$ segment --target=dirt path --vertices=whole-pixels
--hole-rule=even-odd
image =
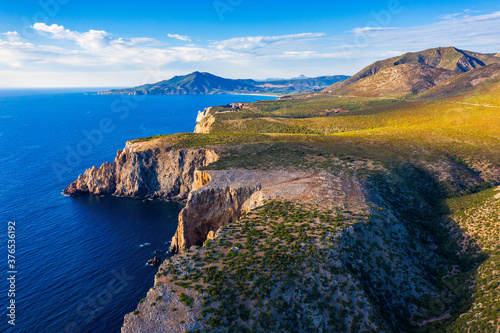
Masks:
[[[419,326],[420,327],[421,327],[429,323],[446,319],[450,317],[451,316],[450,313],[451,309],[448,309],[445,313],[438,317],[431,318],[422,322],[418,324]]]
[[[479,104],[464,102],[449,102],[452,103],[461,104],[473,106],[487,107],[492,108],[500,108],[500,106],[496,106],[487,104]]]

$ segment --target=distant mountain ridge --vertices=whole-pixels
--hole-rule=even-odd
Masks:
[[[347,80],[336,83],[324,90],[325,93],[342,96],[378,97],[386,96],[391,97],[422,93],[452,78],[481,67],[500,62],[498,55],[484,54],[461,50],[454,47],[440,47],[417,52],[406,53],[400,56],[378,61],[368,66]]]
[[[303,76],[299,78],[287,80],[263,81],[259,81],[248,79],[229,79],[220,77],[209,73],[199,71],[183,76],[176,76],[168,80],[161,81],[153,84],[148,84],[132,88],[112,90],[103,92],[100,94],[118,94],[141,95],[175,95],[200,94],[287,94],[310,91],[318,91],[333,84],[349,78],[349,76],[340,75],[334,76],[325,76],[313,78],[307,78]]]

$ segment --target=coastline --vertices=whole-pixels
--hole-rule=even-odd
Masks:
[[[428,202],[416,189],[416,178],[408,177],[419,172],[414,165],[399,169],[392,169],[363,160],[341,159],[331,154],[329,163],[335,162],[335,169],[299,171],[295,165],[280,169],[268,168],[260,164],[257,170],[227,166],[211,169],[208,165],[216,162],[228,152],[223,146],[226,140],[202,148],[192,137],[181,140],[175,136],[165,138],[157,137],[128,143],[124,150],[119,152],[113,169],[108,165],[89,170],[73,186],[75,192],[108,193],[120,189],[124,196],[144,196],[146,188],[156,195],[172,195],[174,200],[182,197],[186,199],[186,205],[179,214],[176,233],[171,242],[170,252],[177,254],[163,262],[157,272],[154,285],[137,305],[136,310],[125,315],[121,333],[166,330],[179,333],[201,329],[205,325],[227,325],[232,319],[230,310],[235,304],[221,306],[218,299],[226,295],[210,274],[214,263],[228,269],[219,270],[217,276],[229,282],[228,289],[234,290],[247,287],[230,284],[242,278],[232,273],[240,255],[270,262],[276,252],[281,259],[288,255],[288,247],[267,242],[241,246],[241,231],[249,225],[259,225],[264,215],[268,221],[274,221],[275,215],[265,216],[278,206],[287,219],[307,216],[307,222],[318,226],[309,230],[321,229],[328,239],[313,231],[295,244],[299,250],[310,238],[315,249],[299,254],[318,268],[326,264],[333,275],[306,275],[292,281],[298,289],[313,293],[327,294],[335,288],[335,299],[321,300],[316,307],[323,306],[325,300],[334,312],[317,314],[338,323],[341,319],[336,313],[349,312],[348,323],[363,315],[365,325],[385,325],[384,319],[375,317],[378,306],[370,301],[372,295],[384,299],[385,293],[369,295],[357,291],[360,285],[378,285],[386,282],[385,274],[370,264],[371,250],[359,254],[356,239],[364,243],[375,238],[380,247],[379,252],[402,258],[414,244],[406,242],[412,235],[406,232],[406,220],[394,218],[406,209],[399,205],[403,197],[415,197],[415,210]],[[441,292],[435,286],[427,290],[423,287],[430,285],[426,273],[411,267],[410,263],[419,261],[419,256],[402,261],[395,268],[402,279],[396,281],[409,287],[398,290],[387,284],[385,289],[397,294],[396,299],[404,299],[417,288],[423,292]],[[258,266],[253,266],[253,272],[259,279],[249,278],[253,288],[257,280],[260,287],[269,281],[265,288],[272,290],[289,282],[277,267],[272,279]],[[353,167],[352,161],[356,167],[362,165],[372,174],[383,175],[377,186],[369,185],[363,177],[339,171]],[[254,313],[261,317],[260,303],[253,299],[242,305],[241,325],[249,325],[247,313]],[[215,118],[202,121],[213,107],[198,112],[196,133],[210,133],[210,124]],[[423,242],[418,244],[418,252],[432,258],[429,269],[440,268],[440,257]],[[387,204],[378,199],[386,195],[386,186],[392,186],[394,178],[402,178],[397,185],[400,194]],[[302,316],[307,317],[310,297],[295,294],[289,297],[298,300],[294,305]],[[175,170],[182,171],[182,179],[171,179],[170,184],[177,184],[179,191],[171,193],[169,184],[162,182],[160,187],[151,188],[167,175],[178,174]],[[326,281],[326,289],[320,292],[300,282],[306,279],[314,279],[316,286]],[[364,281],[361,275],[353,275],[349,267],[369,272],[374,276],[373,281]],[[280,299],[268,293],[264,300],[279,305],[273,308],[273,315],[279,316]],[[363,299],[363,311],[343,305],[353,299]],[[441,160],[447,167],[439,169],[438,179],[444,179],[445,171],[453,168],[453,160]],[[311,254],[323,252],[327,247],[332,260],[324,262],[322,258]],[[294,223],[285,225],[293,235],[303,233],[305,229],[295,229]],[[426,187],[437,189],[438,184],[431,178],[424,178]],[[276,230],[266,229],[266,239],[275,238]],[[319,324],[328,331],[335,329],[327,321]],[[392,229],[397,231],[387,240],[376,233],[389,234]],[[240,297],[257,293],[252,289],[247,289]],[[473,173],[465,175],[472,184],[475,180]],[[339,280],[349,287],[337,289]],[[293,269],[300,273],[304,268],[299,264]],[[325,154],[321,152],[312,157],[323,159]],[[213,302],[214,307],[206,306],[205,299]],[[107,182],[109,174],[117,182]],[[318,210],[322,210],[321,219],[317,220]],[[430,205],[425,208],[432,212],[435,206]],[[383,265],[393,265],[392,258]],[[265,207],[263,211],[253,211],[260,207]],[[397,309],[401,304],[395,304],[391,309]],[[254,249],[267,250],[260,254]],[[240,273],[249,268],[241,266]],[[346,288],[355,292],[345,294]],[[342,331],[343,325],[334,330]],[[243,96],[248,94],[226,94]],[[177,312],[173,316],[169,309]],[[366,317],[367,312],[375,315]]]
[[[130,93],[117,93],[106,91],[101,91],[91,94],[100,95],[118,95],[141,96],[199,96],[220,95],[224,95],[247,96],[254,96],[271,97],[278,98],[288,95],[286,94],[276,94],[254,93],[229,93],[231,92],[223,93],[217,93],[195,94],[143,94],[139,95]]]

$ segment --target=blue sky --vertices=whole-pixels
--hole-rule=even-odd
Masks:
[[[500,4],[496,1],[437,1],[397,0],[375,1],[271,1],[251,0],[157,1],[34,0],[21,2],[3,1],[0,5],[0,87],[117,86],[130,86],[153,82],[198,70],[232,78],[286,78],[304,74],[308,76],[343,74],[351,75],[373,61],[412,51],[441,46],[451,46],[481,52],[500,53]]]

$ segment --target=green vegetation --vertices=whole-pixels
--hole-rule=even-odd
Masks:
[[[458,224],[461,229],[466,233],[485,251],[491,254],[500,255],[500,188],[493,188],[472,195],[451,199],[447,202],[452,212],[451,216],[454,222]],[[470,238],[468,241],[472,241]]]
[[[451,84],[466,88],[456,90],[436,89],[427,95],[396,99],[336,97],[323,93],[253,103],[241,111],[231,112],[225,107],[212,108],[211,115],[215,120],[208,134],[181,134],[133,140],[154,145],[180,148],[209,147],[217,150],[223,157],[204,169],[225,170],[233,168],[304,170],[351,177],[361,184],[366,207],[337,206],[333,209],[283,200],[269,202],[218,232],[219,236],[202,247],[177,254],[157,278],[180,292],[179,299],[194,311],[207,331],[255,332],[357,331],[453,332],[498,332],[500,313],[500,192],[494,186],[500,182],[500,99],[498,82],[482,81],[473,85],[468,81],[496,69],[497,64],[452,79]],[[431,50],[418,54],[407,54],[393,61],[414,63],[422,59],[443,70],[452,70],[462,55],[475,66],[474,59],[490,59],[478,54],[463,54],[451,47],[438,54]],[[333,109],[347,110],[339,113],[326,112]],[[447,98],[438,100],[429,99],[433,95]],[[389,63],[377,64],[379,70]]]
[[[179,297],[181,301],[182,302],[186,305],[189,306],[191,305],[194,300],[194,299],[190,297],[183,293],[181,293]]]
[[[461,253],[457,242],[447,236],[449,227],[439,222],[444,211],[440,203],[444,193],[428,174],[408,166],[402,166],[386,172],[367,175],[373,190],[386,199],[385,203],[374,204],[364,213],[338,208],[326,211],[319,206],[300,204],[289,202],[270,202],[222,230],[216,240],[206,242],[204,247],[194,252],[179,254],[167,268],[175,285],[180,286],[202,300],[200,314],[207,331],[223,327],[233,330],[301,332],[315,330],[338,331],[359,330],[378,331],[396,327],[404,331],[413,331],[419,328],[424,332],[444,331],[453,326],[474,303],[469,290],[474,282],[471,278],[484,257],[477,256],[469,260],[470,250]],[[439,250],[433,251],[428,246],[434,242]],[[410,193],[413,199],[400,204]],[[491,296],[489,301],[494,303],[497,296]],[[496,286],[493,282],[487,291]],[[399,219],[393,218],[396,211]]]
[[[457,250],[462,253],[466,253],[469,257],[474,256],[484,258],[483,251],[489,254],[477,269],[464,272],[456,271],[457,276],[462,276],[472,288],[464,290],[471,299],[471,303],[460,312],[460,316],[447,321],[440,326],[431,324],[430,331],[438,329],[448,332],[460,332],[464,331],[477,332],[497,332],[500,326],[500,253],[498,249],[498,235],[500,222],[499,215],[500,196],[499,187],[459,198],[447,200],[451,212],[450,217],[451,223],[466,233],[454,233],[461,247]],[[461,287],[449,282],[447,286],[452,290]]]
[[[238,120],[238,113],[225,113],[218,116],[214,126],[214,133],[206,134],[181,134],[133,140],[133,142],[149,141],[160,146],[168,145],[179,148],[196,147],[219,147],[227,152],[227,157],[215,164],[213,168],[238,167],[274,167],[285,166],[295,163],[307,166],[314,163],[304,163],[304,156],[301,152],[296,156],[293,152],[306,151],[311,161],[320,155],[330,160],[343,156],[359,160],[369,160],[379,163],[400,163],[404,161],[415,164],[441,163],[443,161],[452,161],[460,167],[474,170],[484,179],[496,178],[495,172],[500,168],[500,144],[497,133],[500,133],[500,113],[494,108],[463,104],[457,100],[436,102],[423,102],[359,99],[351,99],[351,103],[360,103],[360,110],[329,116],[318,116],[308,117],[309,107],[301,104],[310,103],[316,99],[304,100],[299,99],[286,101],[267,101],[255,103],[253,111],[243,111],[253,116]],[[278,117],[271,111],[258,111],[265,105],[266,110],[271,110],[275,104],[277,111],[290,108],[289,104],[296,105],[296,112],[299,118],[288,118]],[[346,98],[319,98],[320,101],[329,101],[328,108],[342,108]],[[260,157],[260,153],[279,152],[276,158]],[[259,163],[253,158],[247,158],[248,154],[257,156]],[[288,152],[280,152],[281,148]],[[491,90],[490,95],[496,95]]]
[[[191,256],[195,261],[202,260],[202,266],[177,279],[191,282],[187,289],[197,289],[203,296],[201,315],[207,328],[227,327],[237,329],[279,331],[304,331],[312,326],[341,330],[351,325],[345,316],[354,306],[360,308],[356,328],[370,328],[369,319],[377,317],[367,299],[359,299],[351,305],[351,290],[361,290],[357,281],[341,275],[346,269],[339,261],[339,253],[329,249],[346,226],[369,220],[369,216],[344,212],[324,212],[316,208],[299,205],[288,202],[271,202],[240,221],[224,229],[223,234],[216,242],[208,242],[198,255]],[[310,322],[310,311],[322,317],[319,324]],[[172,266],[169,271],[178,270]]]

